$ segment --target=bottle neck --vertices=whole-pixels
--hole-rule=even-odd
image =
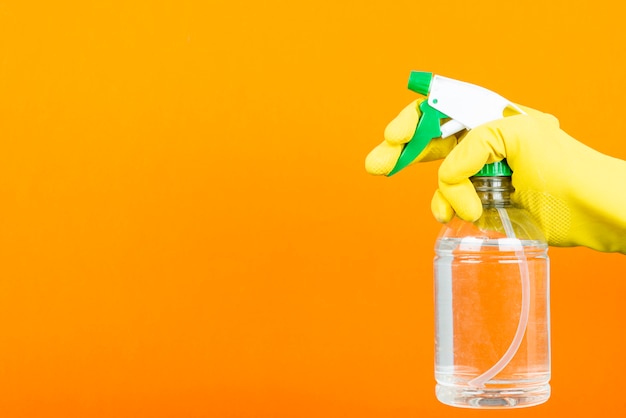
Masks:
[[[484,208],[503,207],[512,207],[510,196],[514,190],[510,176],[476,176],[470,178],[475,188]]]

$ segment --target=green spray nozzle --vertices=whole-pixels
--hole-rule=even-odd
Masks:
[[[408,84],[408,88],[413,91],[419,94],[426,96],[428,95],[433,77],[433,73],[429,72],[413,71],[410,74]]]
[[[427,96],[427,100],[422,101],[418,106],[421,113],[416,129],[410,141],[405,144],[395,165],[388,175],[388,177],[400,171],[414,161],[433,139],[440,138],[446,138],[463,130],[470,130],[476,127],[504,117],[505,108],[521,114],[525,113],[521,108],[499,95],[482,87],[468,83],[436,75],[430,72],[411,71],[408,82],[408,88],[416,93]],[[449,119],[442,124],[442,119]]]

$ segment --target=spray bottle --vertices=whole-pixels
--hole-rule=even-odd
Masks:
[[[516,408],[537,405],[547,401],[550,395],[549,264],[546,241],[530,214],[512,203],[511,169],[505,160],[484,166],[471,180],[483,204],[483,215],[474,224],[456,218],[443,226],[436,243],[434,265],[435,287],[435,360],[436,396],[444,404],[460,407],[490,409]],[[437,140],[503,117],[505,113],[524,113],[522,109],[493,92],[478,86],[424,72],[411,72],[408,88],[429,98],[419,105],[422,113],[412,140],[406,145],[390,175],[397,173],[415,159],[431,140]]]

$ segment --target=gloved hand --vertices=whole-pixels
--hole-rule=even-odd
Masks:
[[[558,120],[552,116],[529,108],[523,108],[527,115],[509,116],[475,128],[463,135],[433,140],[415,161],[428,161],[445,158],[439,169],[439,187],[432,200],[431,208],[436,220],[446,223],[456,215],[462,219],[474,222],[482,213],[481,203],[469,179],[485,164],[506,159],[513,172],[512,181],[515,191],[512,196],[513,202],[526,209],[536,218],[551,246],[584,246],[600,251],[626,253],[626,162],[600,153],[579,142],[560,129]],[[419,99],[406,107],[385,129],[385,141],[370,152],[366,159],[366,169],[370,174],[385,175],[392,170],[404,144],[411,139],[419,118]]]

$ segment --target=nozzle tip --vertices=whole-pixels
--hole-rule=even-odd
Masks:
[[[411,71],[409,78],[408,84],[408,88],[413,91],[425,96],[428,95],[433,75],[431,72]]]

